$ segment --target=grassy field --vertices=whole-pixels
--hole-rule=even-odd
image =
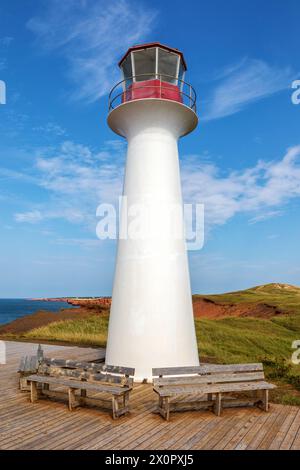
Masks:
[[[21,334],[23,338],[63,342],[81,345],[87,345],[92,346],[105,347],[106,345],[109,315],[99,315],[91,314],[90,317],[73,320],[58,321],[42,327],[36,328],[26,333]]]

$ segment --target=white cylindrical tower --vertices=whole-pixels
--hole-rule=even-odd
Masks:
[[[188,264],[183,226],[183,216],[177,140],[192,131],[197,125],[198,121],[195,110],[195,95],[192,87],[183,81],[186,66],[182,53],[158,43],[152,43],[131,48],[119,63],[125,79],[113,89],[110,98],[110,108],[108,123],[112,130],[127,139],[128,145],[117,255],[106,356],[106,364],[127,366],[136,368],[135,380],[139,381],[151,379],[153,367],[196,366],[199,362],[194,323]]]

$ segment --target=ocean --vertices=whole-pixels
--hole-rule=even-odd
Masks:
[[[63,308],[75,308],[66,302],[59,302],[35,301],[24,299],[0,299],[0,325],[3,324],[8,323],[18,318],[22,317],[40,310],[55,312]]]

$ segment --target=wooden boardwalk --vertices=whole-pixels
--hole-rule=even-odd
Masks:
[[[34,354],[38,345],[27,343],[7,342],[7,365],[0,365],[0,449],[152,449],[156,450],[175,449],[300,449],[300,408],[296,407],[271,404],[270,413],[265,413],[257,409],[241,408],[224,410],[223,415],[219,418],[209,411],[184,412],[171,414],[171,419],[168,423],[155,413],[156,397],[150,385],[136,384],[130,400],[131,414],[113,422],[108,411],[92,408],[80,408],[72,412],[68,411],[66,404],[58,401],[42,400],[33,405],[29,403],[28,393],[21,393],[17,387],[17,368],[21,355]],[[84,360],[97,360],[104,354],[103,350],[73,347],[45,346],[43,348],[48,356]]]

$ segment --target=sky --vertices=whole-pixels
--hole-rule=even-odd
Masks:
[[[0,0],[0,78],[6,85],[6,105],[0,104],[0,297],[98,296],[111,295],[116,251],[116,241],[96,239],[96,207],[103,202],[112,202],[121,193],[127,143],[112,132],[106,124],[109,91],[120,78],[117,62],[132,44],[158,41],[183,51],[188,67],[186,79],[197,91],[199,126],[194,132],[179,141],[181,174],[184,202],[203,202],[205,209],[205,243],[201,250],[189,252],[190,272],[193,293],[214,293],[237,290],[274,281],[300,285],[300,106],[292,103],[292,82],[300,79],[299,29],[300,0],[188,0],[183,3],[177,0],[48,0]]]

